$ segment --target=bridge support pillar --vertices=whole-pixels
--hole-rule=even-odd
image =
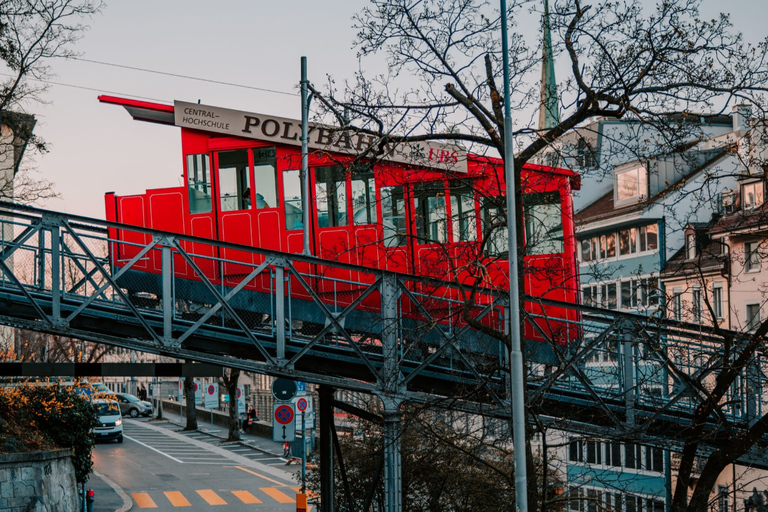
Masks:
[[[319,419],[320,441],[320,487],[321,503],[320,512],[334,512],[334,472],[333,449],[333,408],[334,388],[327,386],[319,386]]]
[[[399,402],[384,400],[385,404],[384,411],[384,487],[385,491],[384,502],[384,512],[402,512],[402,487],[401,454],[401,415]]]

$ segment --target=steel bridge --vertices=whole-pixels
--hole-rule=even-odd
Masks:
[[[0,244],[0,324],[320,384],[322,416],[334,402],[329,389],[337,388],[373,394],[381,398],[385,438],[385,493],[389,511],[400,502],[399,407],[406,401],[426,403],[499,418],[509,418],[511,406],[507,394],[508,349],[492,332],[504,331],[507,293],[480,289],[466,306],[467,291],[460,285],[302,256],[218,242],[0,202],[0,220],[4,239]],[[634,441],[675,449],[689,425],[694,411],[728,357],[723,351],[723,334],[702,326],[669,322],[658,314],[638,315],[530,298],[525,310],[529,405],[549,426],[581,435]],[[765,355],[759,352],[711,421],[707,434],[712,447],[724,436],[743,431],[763,414]],[[768,458],[757,449],[741,461],[768,469]],[[746,340],[737,333],[726,333],[739,344]],[[321,437],[321,452],[332,453]],[[470,327],[465,318],[473,318],[478,329]],[[569,333],[566,338],[554,338],[563,329]],[[555,311],[569,313],[552,318]],[[111,266],[110,254],[119,259]]]

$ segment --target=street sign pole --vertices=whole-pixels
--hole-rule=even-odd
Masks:
[[[305,413],[303,410],[301,414],[302,418],[301,424],[302,442],[303,443],[302,450],[302,482],[301,493],[304,494],[306,493],[306,453],[307,449],[306,434],[305,417]]]

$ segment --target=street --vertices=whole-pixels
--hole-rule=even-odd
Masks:
[[[124,443],[99,443],[94,450],[94,470],[115,482],[134,503],[133,509],[173,510],[179,507],[192,507],[195,511],[214,506],[221,510],[244,511],[286,512],[295,510],[295,495],[299,488],[294,477],[297,466],[285,466],[285,460],[241,444],[222,444],[220,439],[203,432],[182,432],[180,426],[169,422],[125,419],[124,424]]]

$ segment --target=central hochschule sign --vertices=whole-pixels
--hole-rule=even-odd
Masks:
[[[229,109],[179,101],[174,101],[174,123],[178,126],[231,135],[292,145],[300,145],[301,122],[275,116],[245,112]],[[435,168],[446,171],[463,173],[467,172],[467,163],[466,152],[461,147],[429,141],[404,144],[388,144],[381,148],[383,152],[380,159],[422,167]],[[380,141],[377,136],[310,123],[308,145],[310,149],[356,155],[362,153]]]

